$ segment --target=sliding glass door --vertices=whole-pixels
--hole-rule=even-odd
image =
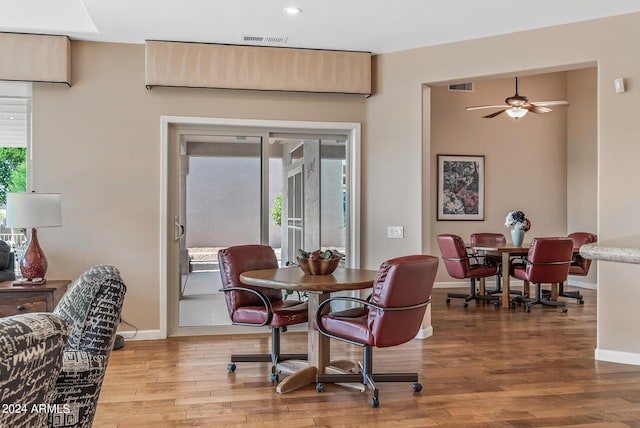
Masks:
[[[181,174],[184,178],[184,193],[181,199],[183,208],[181,227],[184,231],[181,241],[181,280],[179,322],[180,327],[229,325],[230,321],[225,307],[224,296],[219,290],[222,286],[217,258],[217,251],[228,246],[259,243],[261,239],[261,192],[262,184],[261,167],[262,137],[255,137],[210,135],[206,138],[197,138],[185,143],[185,158],[181,165]]]
[[[169,290],[174,322],[169,334],[213,334],[239,331],[235,325],[232,330],[226,307],[217,260],[217,251],[228,246],[261,243],[273,247],[281,267],[295,261],[295,251],[334,248],[346,254],[344,266],[353,266],[353,232],[350,219],[354,218],[351,208],[353,197],[350,192],[349,137],[345,134],[302,133],[248,129],[222,129],[211,127],[207,129],[179,129],[173,137],[179,148],[179,161],[175,161],[177,189],[174,224],[178,283],[177,292]]]

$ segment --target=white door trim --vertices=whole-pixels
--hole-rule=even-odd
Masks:
[[[347,236],[350,244],[351,258],[351,267],[358,268],[360,263],[360,243],[359,234],[361,194],[360,190],[361,124],[353,122],[324,122],[244,119],[193,117],[189,116],[160,116],[160,240],[159,263],[160,272],[159,309],[159,338],[166,338],[168,334],[168,256],[168,243],[172,233],[169,226],[168,212],[169,192],[170,130],[172,126],[189,125],[218,126],[245,128],[259,128],[274,131],[314,132],[323,131],[340,131],[349,135],[349,140],[352,145],[347,152],[347,161],[351,172],[349,185],[350,204],[351,208]]]

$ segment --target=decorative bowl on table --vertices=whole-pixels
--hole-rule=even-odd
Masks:
[[[298,264],[305,274],[310,275],[329,275],[333,273],[338,266],[343,255],[334,250],[307,252],[303,250],[298,250],[297,259]]]

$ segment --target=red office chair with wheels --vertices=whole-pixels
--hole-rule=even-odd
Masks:
[[[567,308],[564,302],[551,300],[542,297],[541,283],[559,284],[566,281],[572,257],[573,245],[573,240],[569,238],[559,237],[533,238],[527,256],[525,265],[513,265],[511,275],[528,283],[535,283],[535,298],[517,297],[511,300],[512,308],[518,303],[525,303],[525,312],[530,312],[531,307],[535,305],[560,306],[563,312],[567,312]]]
[[[478,262],[485,256],[468,255],[465,245],[461,237],[451,234],[441,234],[437,236],[438,242],[447,271],[451,277],[459,279],[470,279],[470,285],[469,294],[455,293],[448,293],[446,302],[449,303],[451,298],[464,298],[464,308],[468,307],[468,302],[472,300],[488,300],[499,301],[499,296],[495,295],[478,294],[476,290],[476,280],[500,274],[498,265],[483,264]]]
[[[245,245],[226,248],[218,251],[218,258],[223,287],[220,291],[225,293],[226,302],[232,324],[237,325],[262,327],[267,325],[272,329],[271,354],[232,354],[227,369],[231,372],[235,371],[237,362],[271,362],[271,382],[278,382],[277,362],[285,360],[300,359],[307,360],[307,354],[280,354],[280,331],[285,332],[288,326],[303,323],[308,320],[308,303],[295,300],[283,300],[282,290],[245,285],[239,279],[241,273],[252,270],[278,268],[278,264],[274,251],[270,246],[258,245]]]
[[[472,233],[470,236],[470,242],[471,246],[506,246],[507,243],[505,235],[501,233],[486,233]],[[496,294],[501,292],[502,264],[502,258],[500,255],[488,254],[485,260],[490,264],[495,264],[499,269],[498,273],[496,276],[496,288],[492,290],[485,290],[489,294]]]
[[[586,276],[590,270],[591,260],[583,258],[580,254],[574,254],[569,270],[569,275]],[[583,245],[597,242],[597,235],[592,233],[584,232],[576,232],[568,235],[574,242],[574,247],[580,247]],[[577,291],[566,291],[564,288],[564,282],[559,285],[559,296],[577,299],[580,304],[584,304],[584,297]]]
[[[330,298],[321,303],[316,313],[315,326],[325,336],[363,347],[363,360],[360,364],[361,373],[327,374],[317,374],[317,392],[324,392],[324,383],[360,382],[374,391],[370,403],[372,407],[379,407],[378,391],[375,382],[414,382],[412,387],[415,392],[422,391],[422,385],[418,383],[418,373],[373,373],[372,348],[397,346],[414,339],[422,323],[426,307],[429,303],[438,264],[438,258],[427,255],[415,255],[391,259],[381,264],[374,281],[372,294],[368,300],[345,297],[336,297]],[[355,302],[360,306],[339,312],[323,314],[325,306],[335,301]]]

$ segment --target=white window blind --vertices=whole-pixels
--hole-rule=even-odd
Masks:
[[[30,139],[31,109],[31,105],[32,87],[31,83],[24,82],[0,81],[0,147],[28,147]]]
[[[27,143],[28,139],[29,99],[25,97],[0,97],[0,147],[27,147]]]

